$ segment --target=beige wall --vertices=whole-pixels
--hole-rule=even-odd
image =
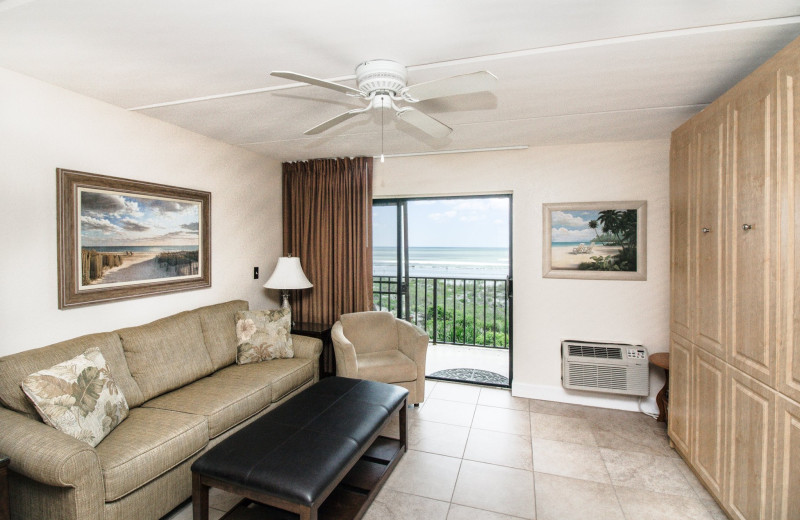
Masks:
[[[236,298],[248,299],[252,307],[276,307],[278,298],[261,287],[281,252],[280,163],[113,106],[1,69],[0,70],[0,246],[0,355],[21,351],[79,335],[143,323],[178,311]],[[65,310],[57,309],[56,221],[56,171],[58,167],[210,191],[212,195],[212,288]],[[253,280],[253,266],[260,266],[261,280]]]
[[[575,339],[643,344],[652,352],[668,350],[669,230],[668,212],[669,160],[669,141],[652,141],[540,147],[526,150],[413,157],[387,159],[385,163],[375,162],[375,197],[499,193],[513,193],[514,359],[513,394],[522,396],[633,409],[637,406],[635,397],[616,398],[581,392],[567,392],[561,387],[560,342],[564,339]],[[647,200],[647,281],[610,281],[547,279],[542,277],[542,203],[612,200]],[[652,371],[651,395],[655,395],[662,385],[662,374]]]

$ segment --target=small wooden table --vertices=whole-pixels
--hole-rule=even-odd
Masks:
[[[8,467],[10,460],[7,456],[0,455],[0,520],[10,520],[10,507],[9,502],[10,500],[8,482]]]
[[[323,349],[320,358],[320,379],[327,377],[334,376],[336,371],[331,336],[332,325],[324,323],[304,322],[295,322],[292,327],[291,333],[320,339],[323,343]]]
[[[667,422],[668,417],[669,383],[669,352],[663,352],[659,353],[655,353],[649,356],[649,363],[665,370],[665,384],[656,396],[656,400],[659,410],[658,422]]]

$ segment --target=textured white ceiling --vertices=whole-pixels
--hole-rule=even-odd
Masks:
[[[269,76],[271,70],[289,70],[354,85],[353,68],[362,61],[378,58],[394,59],[409,66],[409,84],[477,70],[491,70],[500,80],[494,92],[441,98],[416,105],[455,129],[446,139],[434,139],[400,121],[387,117],[383,143],[387,154],[525,145],[668,138],[669,132],[714,99],[800,34],[800,2],[794,0],[520,0],[516,1],[410,0],[405,2],[325,1],[266,2],[262,0],[157,0],[129,2],[101,0],[0,0],[0,66],[282,160],[378,154],[382,145],[378,113],[360,116],[313,138],[302,132],[344,111],[362,106],[360,101],[322,88],[302,85]]]

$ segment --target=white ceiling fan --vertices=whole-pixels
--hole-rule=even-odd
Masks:
[[[349,96],[362,98],[368,103],[366,107],[347,111],[304,132],[305,136],[318,134],[369,110],[391,108],[399,118],[433,137],[441,138],[446,136],[453,130],[440,121],[410,106],[398,106],[397,102],[414,103],[434,98],[492,90],[498,78],[488,71],[482,71],[440,79],[408,86],[406,66],[391,60],[380,59],[363,62],[355,68],[358,89],[344,85],[288,71],[273,71],[270,75],[339,91]]]

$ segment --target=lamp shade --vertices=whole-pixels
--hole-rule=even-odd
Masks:
[[[303,289],[312,287],[312,285],[305,275],[303,271],[298,257],[279,257],[275,270],[264,285],[265,288],[286,290],[291,289]]]

